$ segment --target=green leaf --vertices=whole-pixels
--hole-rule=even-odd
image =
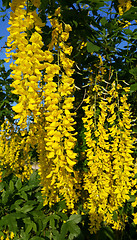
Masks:
[[[69,232],[69,226],[68,228],[69,223],[67,222],[65,223],[63,223],[61,227],[61,240],[65,239],[66,234]]]
[[[2,217],[0,221],[0,226],[6,226],[4,227],[8,226],[10,232],[11,231],[16,232],[17,230],[17,225],[16,216],[14,216],[14,213],[10,213],[12,214],[7,214],[7,215]]]
[[[16,183],[15,185],[18,190],[22,187],[22,183],[20,178],[19,178]]]
[[[57,240],[59,239],[60,240],[60,235],[57,229],[52,229],[52,234],[53,232],[54,238],[52,239]]]
[[[81,221],[81,215],[76,214],[72,214],[74,215],[71,215],[69,219],[66,221],[72,221],[77,224]]]
[[[9,191],[12,193],[14,190],[14,184],[12,180],[10,180],[9,185]]]
[[[113,230],[109,227],[107,226],[103,226],[98,233],[98,239],[99,239],[103,240],[101,239],[108,240],[115,240],[115,236]]]
[[[32,205],[37,205],[38,204],[37,201],[33,200],[29,200],[28,199],[27,204]]]
[[[30,224],[29,223],[25,231],[26,234],[30,233],[30,231],[31,231],[33,227],[33,223]]]
[[[55,214],[53,214],[51,215],[46,217],[43,223],[43,224],[46,228],[46,226],[49,221],[49,226],[54,229],[55,227],[55,220],[59,221],[60,218],[61,217]]]
[[[137,126],[134,126],[133,129],[133,133],[137,133]]]
[[[36,234],[37,230],[37,226],[33,221],[33,230]]]
[[[80,236],[81,231],[78,225],[77,225],[72,221],[67,221],[65,224],[64,222],[61,228],[61,240],[64,240],[67,233],[69,232],[70,234],[68,239],[73,239],[74,237],[78,237],[79,234]]]
[[[126,201],[129,202],[134,202],[136,200],[136,196],[135,195],[131,195],[129,200]]]
[[[137,172],[134,177],[136,180],[137,178]]]
[[[78,22],[74,20],[73,21],[73,22],[77,28],[78,25]]]
[[[31,188],[33,185],[33,187],[38,186],[39,183],[38,174],[35,170],[31,175],[29,181],[30,186],[31,184]]]
[[[18,195],[21,195],[19,196],[27,201],[28,199],[28,198],[27,194],[23,191]]]
[[[3,232],[1,230],[0,232],[0,237],[3,237],[1,236],[5,237],[4,236]]]
[[[28,233],[26,234],[22,229],[20,235],[22,240],[29,240],[30,238],[29,234]],[[19,238],[19,240],[20,240],[20,239]]]
[[[124,30],[127,35],[132,35],[133,33],[133,31],[129,29],[126,29]]]
[[[35,195],[36,199],[37,197],[38,203],[39,201],[42,205],[43,201],[43,198],[41,192],[37,192]]]
[[[130,86],[130,91],[131,93],[137,91],[137,83],[133,84]]]
[[[29,218],[24,218],[23,220],[26,226],[27,226],[25,232],[26,233],[28,234],[33,228],[34,233],[35,232],[37,232],[37,227],[35,223],[36,222],[31,221],[31,219]]]
[[[68,220],[64,223],[62,224],[61,231],[61,240],[65,239],[65,236],[69,233],[70,233],[69,236],[68,240],[69,238],[70,240],[79,235],[80,235],[81,231],[78,225],[77,225],[81,220],[81,215],[75,214],[74,214],[70,216]]]
[[[63,209],[67,209],[65,201],[63,200],[64,201],[60,201],[58,204],[58,211],[62,211]]]
[[[71,240],[75,239],[74,238],[79,236],[81,232],[80,228],[76,225],[74,228],[74,232],[72,232],[72,228],[68,239]]]
[[[112,240],[114,240],[114,234],[112,229],[111,228],[108,228],[104,229],[104,235],[107,236],[107,239]]]
[[[64,213],[60,212],[58,212],[58,214],[61,218],[63,221],[67,221],[68,220],[68,216]]]
[[[11,7],[9,5],[9,4],[11,1],[12,0],[2,0],[3,7],[4,6],[7,8]]]
[[[37,206],[36,210],[39,211],[43,209],[43,203],[41,201]]]
[[[97,11],[99,8],[104,6],[105,2],[109,1],[108,0],[104,1],[106,0],[88,0],[92,3],[90,4],[94,4],[94,7]]]
[[[21,211],[21,207],[17,204],[12,204],[10,208],[11,212],[13,210],[19,211],[20,212]]]
[[[5,204],[8,202],[9,195],[9,191],[7,190],[8,191],[3,191],[2,196],[2,203]]]
[[[83,1],[81,0],[77,0],[76,3],[78,4]]]
[[[136,20],[137,20],[137,7],[133,7],[133,5],[131,8],[122,15],[122,18],[129,21]]]
[[[31,183],[31,185],[29,185],[22,187],[22,189],[20,190],[25,191],[29,191],[36,187],[37,186]]]
[[[90,52],[98,52],[100,50],[100,46],[99,48],[98,46],[93,44],[94,43],[88,42],[87,43],[87,51]]]
[[[23,220],[24,223],[27,224],[31,224],[31,222],[32,222],[30,217],[25,217]]]
[[[35,207],[30,205],[26,205],[21,208],[21,212],[26,213],[30,212],[30,211]]]
[[[4,189],[4,185],[1,181],[0,186],[0,192]]]
[[[101,18],[100,22],[102,25],[103,26],[107,25],[105,24],[108,23],[108,22],[104,16],[103,18]]]
[[[130,73],[135,77],[137,77],[137,67],[130,69],[129,72]]]

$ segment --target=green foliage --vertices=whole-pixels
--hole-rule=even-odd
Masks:
[[[136,20],[137,20],[137,7],[133,7],[133,6],[121,16],[123,17],[121,18],[125,18],[124,19],[129,21]]]
[[[4,60],[0,60],[0,126],[4,121],[5,116],[11,122],[13,122],[13,118],[14,112],[12,111],[12,107],[13,103],[18,101],[18,99],[17,95],[11,93],[12,88],[10,86],[11,82],[12,84],[12,79],[10,77],[11,70],[10,69],[6,71],[4,64]]]
[[[131,93],[137,91],[137,83],[133,84],[130,86],[130,91]]]
[[[10,0],[2,0],[3,6],[7,8],[11,7],[9,5],[9,3],[12,1]]]
[[[64,201],[57,204],[51,209],[47,206],[43,207],[43,200],[40,189],[41,190],[38,173],[35,170],[28,181],[23,182],[12,174],[8,176],[3,178],[3,180],[0,184],[0,217],[1,215],[0,224],[0,231],[2,234],[3,230],[8,230],[9,232],[13,231],[16,235],[15,239],[20,239],[24,240],[33,239],[53,239],[58,240],[71,239],[76,239],[81,233],[80,227],[78,225],[81,221],[81,215],[74,214],[69,217],[69,216],[61,211],[66,207]]]
[[[78,215],[74,214],[76,215],[71,215],[69,219],[65,222],[63,223],[61,227],[60,240],[66,239],[65,238],[65,236],[69,233],[67,232],[71,233],[68,235],[68,239],[72,240],[73,239],[75,238],[73,237],[78,237],[80,235],[81,231],[78,225],[77,224],[81,221],[81,217],[82,216]]]
[[[101,47],[97,47],[99,46],[92,44],[94,43],[88,42],[87,43],[87,51],[90,52],[99,52],[100,48]]]

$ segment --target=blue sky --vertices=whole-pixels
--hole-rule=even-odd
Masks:
[[[8,22],[8,18],[10,13],[10,9],[9,8],[6,12],[7,14],[7,18],[6,16],[5,21],[2,21],[2,17],[0,17],[0,37],[4,36],[3,39],[0,40],[0,51],[1,49],[0,54],[0,59],[4,59],[5,57],[5,48],[3,47],[6,41],[7,41],[7,37],[9,34],[7,30],[8,26],[9,28]],[[0,9],[3,8],[2,5],[2,0],[0,0]],[[4,15],[4,13],[2,12],[0,12],[0,16]]]

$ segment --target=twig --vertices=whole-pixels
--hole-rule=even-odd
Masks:
[[[6,43],[5,41],[5,44],[1,47],[0,52],[1,52],[4,47],[5,47]]]
[[[84,100],[86,96],[86,88],[84,94],[84,95],[82,100],[78,107],[76,108],[74,112],[76,112],[80,107],[84,101]]]

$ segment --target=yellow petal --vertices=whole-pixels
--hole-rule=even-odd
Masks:
[[[48,158],[53,158],[55,154],[53,153],[55,152],[51,152],[48,154]]]
[[[77,154],[75,153],[71,150],[68,150],[66,151],[69,158],[74,159],[75,158]]]
[[[47,178],[51,178],[53,174],[53,171],[52,171],[45,177]]]
[[[75,162],[71,160],[69,160],[71,159],[67,157],[67,163],[71,166],[73,166],[77,163]]]
[[[65,167],[68,172],[72,172],[74,171],[67,166],[65,166]]]
[[[23,107],[22,103],[18,103],[17,105],[12,107],[13,111],[18,112],[16,113],[21,113],[23,111]]]

